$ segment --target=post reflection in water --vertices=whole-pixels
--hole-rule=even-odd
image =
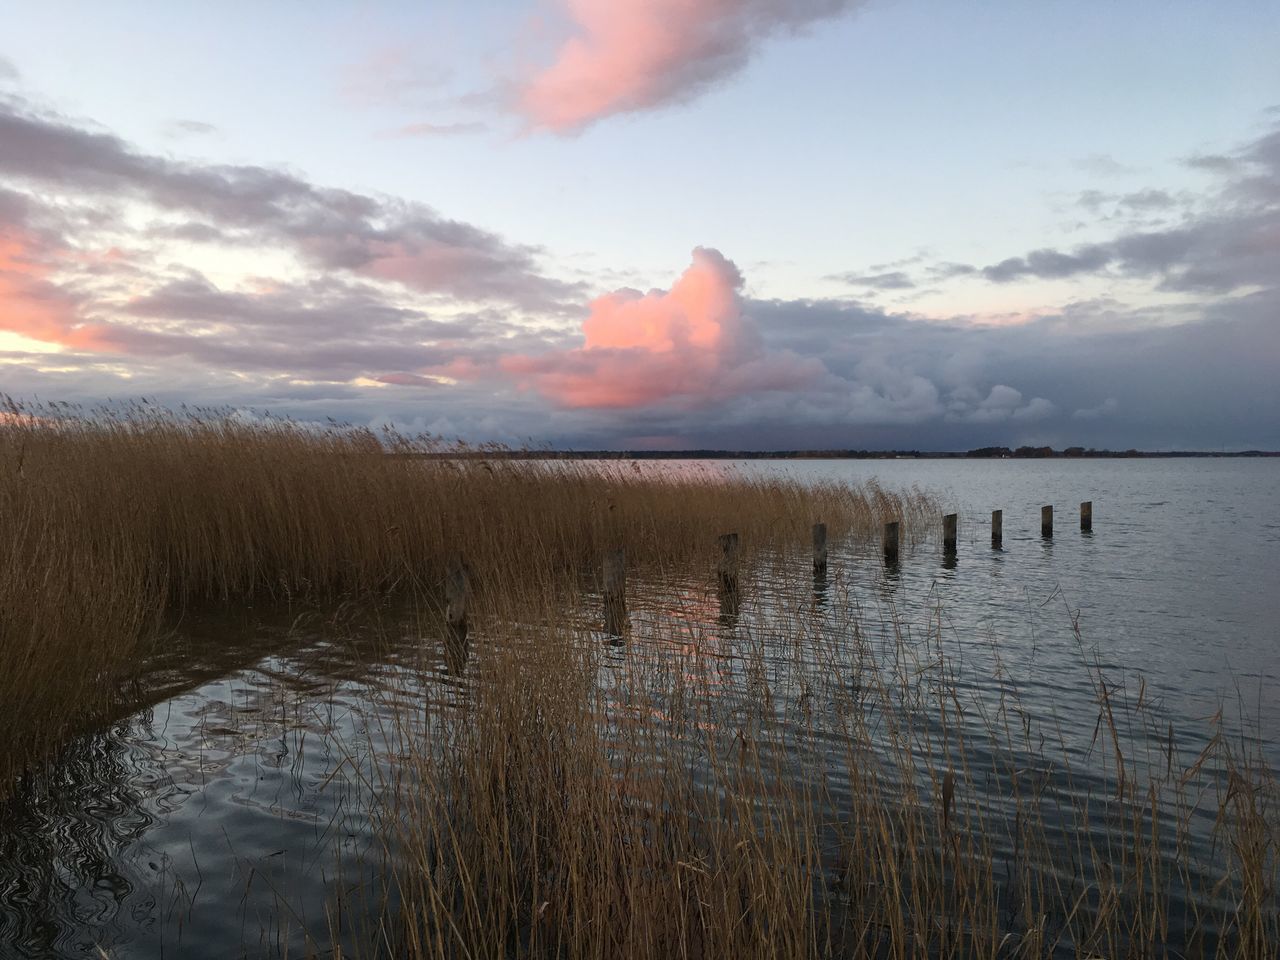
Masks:
[[[471,643],[467,623],[459,625],[450,625],[446,624],[443,647],[445,669],[450,676],[456,679],[464,677],[470,654]]]
[[[741,611],[742,603],[741,587],[735,579],[732,583],[722,582],[718,589],[719,615],[718,622],[722,630],[731,633],[736,628]]]
[[[208,643],[157,657],[147,686],[163,691],[102,730],[71,743],[43,778],[28,778],[0,809],[0,955],[26,957],[94,956],[99,946],[115,960],[163,956],[221,959],[251,941],[250,956],[308,955],[306,933],[277,929],[289,911],[317,919],[321,943],[334,851],[359,862],[358,850],[376,847],[372,807],[377,731],[399,705],[417,713],[462,707],[497,645],[537,642],[536,632],[486,623],[478,634],[444,630],[424,643],[420,630],[365,643],[359,625],[343,622],[334,630],[309,634],[246,623],[210,625]],[[933,551],[904,551],[901,562],[885,565],[875,542],[831,552],[831,572],[811,568],[808,555],[764,561],[730,590],[707,574],[636,580],[628,634],[602,643],[598,602],[573,612],[584,647],[594,652],[614,724],[661,721],[674,737],[731,737],[753,717],[762,758],[779,781],[819,769],[835,806],[815,812],[814,824],[836,824],[856,781],[846,760],[807,724],[863,724],[876,732],[913,718],[922,732],[944,738],[937,716],[914,697],[951,686],[965,706],[949,723],[961,723],[974,768],[995,771],[990,796],[965,797],[995,824],[1021,816],[1009,803],[1003,771],[1036,771],[1042,789],[1063,796],[1063,823],[1050,825],[1050,859],[1070,850],[1074,796],[1110,796],[1115,787],[1091,746],[1099,706],[1060,603],[1046,605],[1044,579],[1056,576],[1024,542],[1010,554],[994,550],[990,566],[977,557],[939,577]],[[1012,684],[1022,684],[1021,716],[1052,719],[1053,733],[1081,761],[1068,778],[1023,745],[991,740],[980,719],[1006,708]],[[1211,710],[1166,696],[1180,738]],[[992,856],[1013,862],[1026,851],[996,844]],[[1070,560],[1079,541],[1063,537],[1057,560]],[[875,743],[887,767],[891,768],[891,746]],[[1184,752],[1195,757],[1204,744],[1188,742]],[[1045,540],[1041,555],[1052,559],[1053,541]],[[934,613],[944,603],[948,627]]]
[[[827,567],[824,563],[821,567],[815,567],[813,573],[813,583],[812,596],[815,607],[821,608],[826,606],[828,585]]]

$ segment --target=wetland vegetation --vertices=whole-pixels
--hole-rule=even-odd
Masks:
[[[353,883],[329,882],[298,940],[283,932],[301,914],[286,888],[261,954],[423,957],[1275,957],[1278,946],[1276,784],[1264,736],[1217,717],[1177,730],[1136,673],[1119,674],[1078,630],[1073,634],[1088,716],[1058,717],[1033,705],[1000,643],[956,633],[943,611],[910,620],[868,605],[840,567],[814,572],[807,551],[812,523],[826,522],[834,544],[877,544],[883,522],[901,520],[906,544],[937,538],[940,502],[923,491],[614,463],[394,455],[450,452],[437,439],[139,405],[113,411],[9,405],[0,428],[0,510],[5,534],[0,582],[0,780],[12,811],[57,793],[68,768],[100,768],[104,730],[182,688],[283,654],[310,621],[327,623],[325,646],[368,682],[328,748],[340,757],[317,788],[354,790],[377,837]],[[218,612],[284,611],[276,649],[229,650],[229,659],[197,655],[190,627]],[[624,546],[633,602],[620,636],[601,630],[601,557]],[[467,634],[448,630],[442,584],[456,563],[465,562],[474,591]],[[717,536],[731,530],[742,538],[742,587],[727,595],[716,582]],[[201,943],[191,956],[258,955],[239,944]],[[95,805],[87,788],[77,821],[128,812]],[[129,944],[95,941],[104,956],[134,956]],[[312,655],[296,674],[334,675]],[[3,847],[13,867],[31,848],[15,841]]]

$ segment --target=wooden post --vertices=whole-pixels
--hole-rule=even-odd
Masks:
[[[1092,501],[1085,501],[1080,504],[1080,529],[1084,532],[1091,532],[1092,528]]]
[[[1042,537],[1048,539],[1053,537],[1053,509],[1052,505],[1044,505],[1041,510],[1041,533]]]
[[[446,615],[447,625],[455,638],[465,638],[468,630],[467,617],[470,592],[470,582],[469,571],[464,561],[459,557],[451,563],[446,573],[445,583]]]
[[[627,617],[626,610],[626,584],[625,553],[622,547],[605,553],[603,565],[603,588],[605,631],[614,636],[621,636],[625,629]]]
[[[944,515],[943,520],[943,540],[944,552],[948,554],[955,554],[957,551],[957,514],[953,513]]]
[[[1002,547],[1002,526],[1003,514],[1002,510],[993,510],[991,516],[991,543],[993,548],[997,549]]]
[[[883,546],[884,560],[886,564],[897,564],[899,555],[899,521],[891,521],[884,524],[883,535]]]
[[[815,573],[825,572],[828,560],[827,537],[827,527],[825,523],[820,522],[813,524],[812,533],[813,559],[813,569]]]
[[[721,556],[718,566],[719,582],[722,590],[729,592],[737,592],[739,585],[739,535],[735,533],[728,533],[718,536],[719,544],[721,548]]]

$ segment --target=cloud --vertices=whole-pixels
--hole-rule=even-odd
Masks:
[[[947,417],[948,421],[980,424],[999,423],[1012,420],[1028,422],[1043,419],[1051,415],[1055,409],[1054,404],[1045,398],[1037,397],[1024,404],[1022,392],[1005,384],[993,385],[984,399],[976,400],[980,395],[973,387],[963,384],[950,392]]]
[[[349,101],[364,104],[380,104],[385,103],[419,105],[425,100],[437,97],[452,77],[452,71],[435,60],[424,59],[419,49],[407,42],[380,47],[344,69],[340,92]]]
[[[1109,193],[1093,189],[1084,191],[1079,195],[1077,203],[1089,211],[1097,213],[1107,206],[1129,213],[1162,211],[1177,205],[1177,199],[1166,190],[1149,188],[1122,194]]]
[[[538,266],[538,248],[513,245],[484,229],[443,217],[424,204],[317,186],[292,173],[259,166],[186,163],[137,151],[113,135],[72,125],[61,117],[31,112],[12,100],[0,100],[0,177],[46,190],[68,191],[83,200],[141,202],[183,218],[187,229],[199,229],[229,245],[282,244],[313,266],[401,284],[414,290],[476,301],[497,300],[532,309],[553,309],[578,293],[578,287],[547,277]]]
[[[583,326],[583,346],[534,356],[515,355],[502,358],[500,370],[566,408],[632,408],[673,402],[688,408],[724,401],[744,394],[792,389],[826,375],[822,362],[784,350],[768,351],[762,348],[757,330],[743,312],[741,293],[743,279],[735,265],[716,250],[702,247],[694,249],[691,264],[668,291],[654,290],[646,294],[625,288],[593,300]]]
[[[913,289],[916,284],[905,271],[891,271],[873,274],[866,274],[846,273],[834,275],[828,278],[841,281],[852,286],[857,286],[875,290],[892,290]]]
[[[0,54],[0,82],[13,81],[17,81],[20,77],[19,72],[13,62]]]
[[[481,122],[470,122],[438,123],[419,122],[401,126],[387,132],[384,136],[395,139],[452,136],[484,132],[488,130],[488,125]]]
[[[856,0],[563,0],[574,32],[559,48],[551,65],[529,77],[518,90],[518,106],[532,127],[562,134],[574,133],[608,116],[654,109],[690,100],[745,67],[760,45],[776,33],[795,32],[814,22],[840,15],[856,7]]]
[[[1003,283],[1028,277],[1047,279],[1060,279],[1078,274],[1096,272],[1110,263],[1114,255],[1107,247],[1100,245],[1089,245],[1081,247],[1069,254],[1050,249],[1035,250],[1022,257],[1009,258],[982,270],[983,277],[997,283]]]
[[[1102,294],[1029,315],[1016,327],[975,326],[967,316],[925,318],[842,299],[750,299],[738,268],[718,251],[700,247],[685,272],[662,290],[619,289],[593,299],[545,272],[542,253],[398,198],[324,188],[289,170],[190,162],[148,154],[105,132],[0,97],[0,331],[0,356],[6,392],[82,401],[145,394],[165,403],[225,404],[323,420],[326,416],[460,434],[474,440],[598,447],[640,442],[698,447],[967,449],[974,446],[1037,444],[1131,447],[1280,447],[1273,410],[1280,409],[1280,291],[1276,246],[1280,185],[1280,137],[1264,136],[1231,152],[1233,163],[1199,198],[1177,194],[1178,222],[1139,230],[1129,223],[1095,245],[1038,249],[993,265],[1009,279],[1087,275],[1150,280],[1142,307]],[[888,286],[919,278],[985,280],[981,266],[914,258],[849,275]],[[1142,193],[1109,193],[1108,205]]]
[[[1119,407],[1118,402],[1113,398],[1109,397],[1099,404],[1095,406],[1075,410],[1071,417],[1077,420],[1091,420],[1114,415]]]
[[[1071,161],[1076,168],[1094,175],[1108,177],[1123,176],[1139,172],[1136,168],[1129,166],[1118,161],[1109,154],[1097,153]]]
[[[1280,272],[1280,129],[1276,129],[1241,147],[1226,163],[1210,165],[1223,176],[1218,188],[1174,225],[1122,232],[1109,241],[1081,246],[1069,252],[1046,247],[981,268],[982,277],[1000,284],[1026,279],[1059,279],[1108,271],[1120,276],[1153,280],[1157,289],[1182,293],[1225,294],[1252,287],[1271,288]],[[1164,209],[1178,201],[1164,190],[1149,189],[1121,195],[1110,195],[1090,190],[1081,196],[1082,204],[1096,207],[1110,201],[1140,212]]]
[[[164,130],[167,135],[175,139],[213,135],[219,132],[218,128],[214,125],[206,122],[187,119],[174,119],[164,124]]]

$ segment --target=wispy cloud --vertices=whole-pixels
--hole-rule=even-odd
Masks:
[[[845,283],[852,286],[873,290],[885,291],[913,289],[916,285],[908,273],[899,270],[870,274],[859,274],[851,272],[833,275],[827,278]]]
[[[518,89],[518,107],[532,127],[562,134],[574,133],[608,116],[643,111],[689,101],[742,69],[767,39],[845,13],[857,6],[857,0],[564,0],[565,11],[572,25],[572,34],[559,46],[552,64],[530,76]]]
[[[486,123],[475,121],[473,122],[438,123],[422,122],[403,125],[385,132],[383,136],[390,138],[424,138],[482,133],[490,129]]]
[[[164,131],[170,138],[179,139],[194,137],[210,136],[219,133],[218,127],[213,124],[201,121],[189,119],[175,119],[167,122],[164,126]]]

